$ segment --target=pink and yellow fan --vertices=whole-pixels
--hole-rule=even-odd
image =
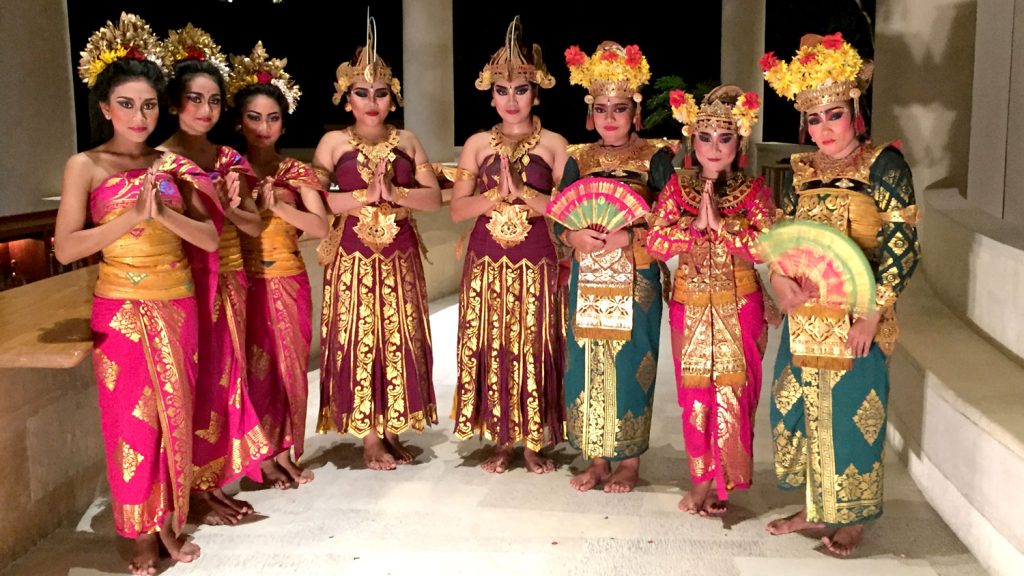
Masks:
[[[873,271],[863,251],[850,237],[827,225],[806,221],[788,221],[776,225],[759,237],[758,246],[761,256],[790,278],[804,278],[816,285],[819,293],[819,303],[843,308],[858,315],[867,314],[874,310],[876,285]]]
[[[592,177],[579,180],[568,186],[553,197],[546,210],[547,215],[571,230],[579,230],[587,228],[604,233],[612,233],[645,216],[650,212],[650,208],[645,200],[629,186],[616,180],[606,178]]]

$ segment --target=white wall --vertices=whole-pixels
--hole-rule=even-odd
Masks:
[[[59,195],[64,162],[76,151],[75,122],[66,5],[63,0],[3,0],[0,22],[0,65],[4,78],[0,83],[0,130],[4,134],[0,144],[0,216],[25,213],[56,208],[56,203],[41,201],[42,197]]]

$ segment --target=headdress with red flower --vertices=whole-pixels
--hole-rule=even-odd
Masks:
[[[202,61],[211,63],[221,74],[225,81],[229,75],[226,57],[222,54],[220,48],[206,31],[189,24],[183,29],[169,31],[164,50],[164,63],[167,69],[173,73],[174,67],[177,63],[188,60]]]
[[[235,106],[235,95],[242,89],[248,86],[257,84],[274,86],[280,90],[288,103],[288,113],[293,113],[297,107],[297,103],[302,93],[298,86],[284,69],[287,64],[287,59],[270,59],[261,42],[258,41],[250,56],[232,56],[231,60],[233,69],[227,83],[227,99],[230,106]]]
[[[585,99],[591,111],[595,97],[603,96],[622,97],[630,98],[637,103],[635,121],[639,129],[641,90],[650,80],[651,74],[647,60],[637,45],[624,47],[615,42],[605,41],[599,45],[594,54],[588,56],[580,50],[578,46],[572,46],[565,51],[566,62],[570,71],[570,84],[580,85],[589,91]],[[588,117],[588,126],[592,125],[592,113]]]
[[[106,25],[92,34],[80,56],[78,71],[80,78],[91,88],[102,71],[112,63],[120,59],[149,60],[164,70],[162,59],[163,47],[147,23],[136,15],[122,12],[116,25],[108,20]]]
[[[722,85],[710,91],[698,106],[693,96],[680,90],[673,90],[669,95],[673,118],[683,124],[682,132],[687,149],[692,149],[692,139],[698,131],[713,131],[728,130],[736,132],[740,138],[740,167],[746,167],[746,152],[751,134],[759,116],[760,98],[756,92],[745,92],[736,85]],[[687,153],[684,160],[690,168],[691,155]]]

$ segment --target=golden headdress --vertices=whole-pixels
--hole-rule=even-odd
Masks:
[[[541,48],[536,44],[532,44],[532,64],[527,61],[520,48],[522,29],[518,14],[509,26],[507,32],[504,46],[495,53],[480,73],[475,83],[476,88],[480,90],[489,90],[496,81],[504,81],[511,82],[517,78],[522,78],[543,88],[550,88],[555,85],[556,80],[548,71],[543,62]]]
[[[179,62],[187,60],[208,61],[218,69],[225,80],[229,77],[229,72],[226,59],[219,47],[207,32],[188,23],[186,27],[182,29],[169,31],[168,38],[165,43],[164,62],[166,69],[172,73],[175,65]]]
[[[261,42],[258,41],[250,56],[231,56],[232,70],[227,83],[227,98],[229,105],[235,106],[234,97],[242,89],[249,86],[259,84],[268,84],[277,87],[283,94],[288,104],[288,114],[294,113],[297,103],[302,93],[299,87],[283,69],[287,64],[287,59],[270,59]]]
[[[388,84],[398,104],[402,106],[401,85],[398,79],[393,77],[391,69],[377,54],[377,39],[375,19],[367,14],[366,44],[358,49],[352,62],[344,62],[337,68],[335,85],[336,91],[331,101],[336,105],[340,104],[342,97],[348,90],[352,83],[361,80],[372,83],[378,81]]]
[[[680,90],[672,90],[669,97],[673,118],[683,124],[682,133],[686,144],[691,148],[694,135],[700,130],[712,132],[723,130],[732,130],[740,136],[740,167],[746,167],[746,152],[751,134],[759,116],[760,99],[757,93],[753,92],[744,93],[740,87],[733,85],[722,85],[712,90],[704,97],[699,108],[693,96]],[[685,158],[688,168],[691,159],[688,153]]]
[[[802,113],[818,106],[850,100],[854,101],[855,111],[859,117],[859,97],[870,81],[873,66],[870,61],[865,62],[851,45],[838,32],[824,37],[810,33],[802,37],[799,50],[790,62],[781,61],[770,51],[759,60],[767,83],[780,95],[795,102],[795,107]]]
[[[94,85],[99,74],[110,64],[120,59],[148,60],[155,63],[163,70],[162,57],[163,47],[146,22],[136,15],[122,12],[116,25],[109,20],[104,27],[92,34],[87,43],[84,51],[80,52],[81,57],[78,69],[79,76],[90,88]]]
[[[565,51],[566,62],[570,71],[570,84],[579,85],[587,89],[589,93],[585,98],[589,109],[587,125],[592,129],[593,121],[592,109],[595,97],[604,96],[631,98],[637,104],[634,120],[635,127],[640,130],[640,103],[642,99],[641,90],[650,80],[651,74],[647,60],[637,45],[622,46],[616,42],[606,41],[600,44],[594,54],[588,57],[578,46],[572,46]]]

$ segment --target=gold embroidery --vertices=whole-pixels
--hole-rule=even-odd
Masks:
[[[364,206],[359,212],[359,220],[354,229],[357,235],[367,246],[376,251],[380,251],[391,244],[397,236],[399,228],[396,222],[396,215],[389,205],[384,204],[379,206]]]
[[[212,489],[218,487],[223,477],[226,456],[221,456],[200,467],[193,466],[193,485],[194,489],[202,491]]]
[[[211,444],[215,444],[220,436],[222,425],[222,417],[215,412],[211,412],[208,426],[205,430],[201,429],[194,430],[194,435],[200,438]]]
[[[637,303],[645,313],[649,312],[651,306],[660,295],[660,287],[656,288],[647,278],[638,274],[635,278],[634,287],[634,292],[633,297]]]
[[[613,251],[577,255],[579,270],[577,281],[578,293],[575,314],[574,335],[578,341],[585,339],[616,340],[621,341],[630,339],[633,322],[633,295],[634,267],[631,252],[619,249]]]
[[[851,325],[848,313],[842,309],[813,304],[805,304],[790,313],[789,318],[790,343],[794,365],[811,368],[825,368],[833,370],[849,370],[853,363],[852,354],[846,344]]]
[[[134,476],[138,467],[145,458],[142,454],[133,450],[122,438],[119,442],[119,452],[121,457],[120,466],[122,473],[123,480],[127,485]]]
[[[265,380],[269,374],[270,364],[270,358],[268,353],[254,343],[250,348],[249,357],[248,359],[252,373],[258,380]],[[229,375],[225,373],[224,378],[226,379]]]
[[[528,211],[516,205],[501,203],[490,212],[490,217],[486,227],[490,232],[492,237],[502,248],[509,249],[523,242],[533,227],[528,221]]]
[[[138,402],[132,412],[132,416],[146,423],[154,429],[159,430],[159,425],[157,411],[157,400],[153,395],[153,390],[151,386],[146,386]]]
[[[874,444],[885,423],[885,409],[882,403],[874,389],[872,389],[858,409],[853,419],[869,445]]]
[[[651,411],[648,406],[640,416],[634,416],[632,411],[627,411],[623,417],[615,423],[615,449],[608,453],[627,458],[639,455],[647,449],[650,435],[651,419]]]
[[[870,472],[861,474],[853,464],[849,465],[842,475],[835,475],[836,493],[837,497],[846,505],[855,504],[863,505],[872,503],[881,502],[883,473],[881,462],[875,462]]]
[[[649,395],[650,389],[655,380],[657,371],[657,364],[653,357],[652,352],[648,351],[639,364],[635,377],[637,381],[643,390],[645,395]]]
[[[772,431],[775,444],[774,461],[775,473],[779,481],[790,487],[802,486],[806,483],[807,465],[807,455],[808,447],[807,440],[801,431],[790,432],[780,420]]]
[[[689,464],[692,478],[701,478],[706,472],[708,468],[705,457],[706,456],[703,455],[699,456],[689,456]]]
[[[790,367],[786,365],[775,384],[776,389],[773,395],[775,404],[781,415],[785,416],[789,411],[802,397],[802,389],[793,374]]]
[[[138,343],[142,337],[141,332],[141,328],[138,315],[130,301],[125,301],[122,306],[109,323],[109,327],[119,332],[134,343]]]
[[[701,433],[704,433],[706,429],[706,425],[707,407],[701,402],[695,399],[692,404],[691,415],[689,421],[692,426]]]
[[[113,361],[108,358],[99,348],[93,349],[94,370],[97,375],[97,379],[104,384],[108,391],[113,392],[115,388],[117,379],[121,368]]]

